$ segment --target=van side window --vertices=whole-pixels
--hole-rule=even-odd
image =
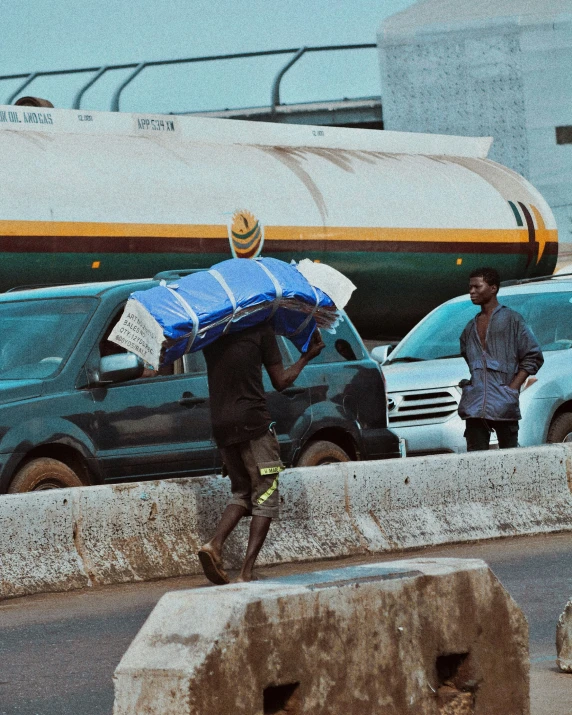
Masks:
[[[104,357],[118,354],[125,353],[128,351],[119,345],[109,340],[109,336],[113,328],[123,313],[123,306],[113,317],[109,323],[99,344],[99,349],[100,357]]]
[[[347,321],[342,321],[336,329],[336,333],[332,335],[324,330],[321,331],[322,338],[326,346],[318,356],[310,364],[338,363],[342,362],[359,360],[364,358],[363,350],[361,346],[357,341]]]
[[[291,366],[298,358],[297,352],[293,345],[285,337],[281,336],[276,336],[278,347],[279,347],[284,367],[287,368]],[[296,356],[293,360],[293,354],[296,353]]]
[[[206,362],[202,350],[200,350],[195,352],[186,354],[182,356],[183,372],[187,374],[206,374]]]
[[[299,352],[291,342],[291,341],[284,337],[279,335],[276,335],[277,344],[279,348],[284,368],[288,368],[296,362],[300,356]]]

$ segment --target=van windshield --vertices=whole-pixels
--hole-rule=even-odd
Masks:
[[[390,356],[387,363],[410,362],[460,356],[459,338],[467,323],[479,312],[480,308],[467,301],[443,305],[407,336]],[[572,292],[552,292],[546,293],[499,295],[499,302],[519,312],[534,333],[544,352],[568,349],[572,347]]]
[[[97,298],[83,298],[45,299],[7,302],[0,302],[0,380],[33,379],[50,377],[58,372],[68,358],[89,318],[94,311],[97,304]]]

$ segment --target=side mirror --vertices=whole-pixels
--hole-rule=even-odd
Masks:
[[[132,353],[119,353],[121,354],[112,355],[101,358],[99,367],[98,384],[113,383],[136,379],[142,376],[144,369],[143,363],[138,356]]]
[[[389,355],[393,350],[394,346],[392,345],[383,345],[374,348],[370,353],[372,358],[380,364],[383,364],[387,359]]]

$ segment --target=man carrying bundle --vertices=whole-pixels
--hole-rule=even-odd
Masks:
[[[213,583],[220,585],[228,583],[229,578],[222,566],[222,551],[225,541],[244,516],[252,516],[247,551],[238,581],[252,581],[254,564],[267,535],[272,518],[278,517],[279,507],[278,479],[282,468],[278,440],[267,408],[262,378],[262,365],[267,369],[273,387],[280,392],[292,385],[305,366],[323,350],[324,344],[317,328],[312,336],[307,351],[289,368],[284,368],[273,328],[268,322],[220,338],[204,349],[207,366],[213,435],[220,450],[223,464],[231,480],[232,498],[225,510],[213,538],[201,547],[198,554],[205,575]]]

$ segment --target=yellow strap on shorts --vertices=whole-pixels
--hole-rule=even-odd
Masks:
[[[283,471],[284,467],[283,467],[279,465],[271,465],[273,466],[259,468],[260,475],[262,476],[266,476]]]
[[[256,502],[259,505],[263,504],[276,490],[279,484],[279,474],[274,480],[270,488],[257,499]]]

